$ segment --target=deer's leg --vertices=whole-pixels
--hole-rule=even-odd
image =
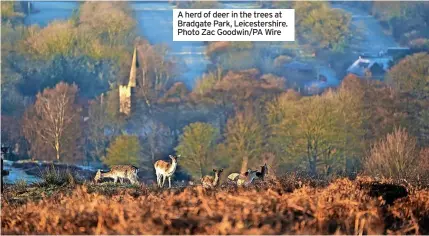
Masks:
[[[161,176],[163,177],[162,184],[162,188],[164,186],[166,177],[165,175]]]
[[[171,176],[168,177],[169,183],[169,188],[171,188]]]
[[[160,174],[156,173],[156,179],[158,188],[159,186],[159,175]]]
[[[138,178],[139,177],[135,176],[131,178],[131,183],[134,184],[138,183]]]
[[[158,183],[158,187],[161,188],[162,179],[162,175],[160,174],[159,173],[157,181]]]

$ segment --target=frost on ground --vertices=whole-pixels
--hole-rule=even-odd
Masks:
[[[5,191],[2,201],[2,232],[9,234],[335,234],[429,234],[429,190],[390,184],[375,183],[371,180],[362,178],[352,181],[348,179],[338,179],[332,182],[308,181],[285,177],[265,183],[257,182],[251,188],[241,188],[225,183],[218,189],[207,191],[198,186],[160,190],[151,186],[135,186],[107,184],[96,185],[90,184],[78,184],[64,185],[55,190],[48,186],[43,187],[50,190],[49,194],[35,193],[42,187],[33,187],[21,188],[9,186]],[[26,200],[17,201],[18,197],[27,194]],[[37,194],[45,197],[34,198]]]

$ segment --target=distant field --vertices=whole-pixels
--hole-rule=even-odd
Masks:
[[[376,183],[366,178],[357,178],[357,180],[339,179],[330,183],[300,180],[292,177],[284,177],[278,180],[271,180],[266,183],[259,182],[247,189],[240,189],[230,184],[224,184],[217,190],[205,191],[199,186],[192,186],[167,190],[159,190],[150,186],[122,186],[111,184],[94,185],[90,184],[70,184],[56,186],[44,185],[36,187],[17,185],[7,187],[2,198],[2,234],[9,234],[335,234],[429,234],[429,189],[404,188],[404,186]]]

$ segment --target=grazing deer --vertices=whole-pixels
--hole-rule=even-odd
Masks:
[[[175,171],[177,166],[177,161],[180,156],[181,155],[175,156],[169,155],[172,161],[171,163],[161,160],[156,161],[154,165],[156,173],[157,179],[157,183],[158,187],[162,188],[164,185],[166,177],[167,179],[168,177],[169,184],[169,188],[171,188],[171,178]],[[162,181],[161,183],[161,179],[162,177]]]
[[[241,185],[247,186],[252,183],[255,178],[257,178],[257,171],[255,171],[250,169],[245,173],[245,177],[241,176],[240,176],[236,182],[238,186],[243,186]]]
[[[101,179],[104,178],[112,178],[114,179],[114,183],[116,183],[119,179],[121,183],[123,183],[123,179],[128,179],[133,184],[137,183],[138,179],[137,174],[139,170],[138,168],[132,165],[116,165],[111,167],[111,170],[105,173],[101,173],[100,168],[97,172],[94,178],[94,181],[97,182]]]
[[[263,180],[264,180],[264,178],[268,173],[268,168],[266,162],[263,167],[262,165],[261,167],[261,171],[256,173],[257,178]]]
[[[228,179],[234,182],[239,186],[245,185],[246,186],[252,183],[255,178],[257,178],[257,171],[256,171],[249,169],[248,170],[248,171],[243,174],[235,173],[230,174],[228,177]]]
[[[216,187],[219,183],[220,176],[223,171],[223,169],[218,170],[214,169],[213,170],[214,174],[215,173],[214,177],[208,175],[202,178],[201,179],[202,186],[205,188],[212,188]]]
[[[249,171],[251,171],[251,169],[248,169],[248,171],[244,173],[240,174],[241,173],[231,173],[230,176],[229,174],[227,178],[232,181],[235,182],[240,178],[244,178],[247,177]]]

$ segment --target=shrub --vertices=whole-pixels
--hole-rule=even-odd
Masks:
[[[25,180],[21,179],[19,180],[15,183],[15,189],[19,192],[24,192],[26,190],[27,186],[27,184]]]
[[[40,185],[54,185],[58,186],[71,185],[75,185],[75,179],[71,172],[68,170],[64,172],[65,171],[60,171],[60,169],[56,169],[54,165],[52,164],[50,168],[48,168],[43,172],[41,177],[43,181]]]
[[[419,158],[419,151],[417,147],[416,139],[408,134],[408,132],[404,129],[399,128],[394,130],[394,131],[378,142],[371,148],[370,153],[365,162],[364,166],[366,171],[370,174],[377,176],[396,179],[414,179],[418,175],[417,169]]]

